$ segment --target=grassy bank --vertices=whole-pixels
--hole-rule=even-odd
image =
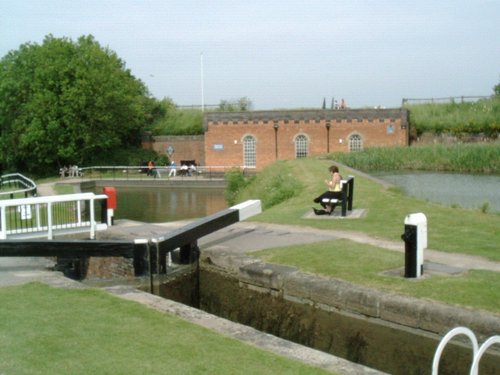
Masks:
[[[337,240],[282,248],[269,249],[248,254],[272,263],[294,266],[304,271],[338,279],[393,293],[434,300],[450,304],[485,310],[500,314],[500,300],[498,296],[500,288],[500,278],[497,272],[473,270],[459,275],[434,275],[430,277],[424,272],[425,277],[418,280],[410,280],[403,278],[400,272],[404,262],[404,254],[346,240]]]
[[[336,153],[329,155],[329,159],[338,161],[353,168],[367,172],[402,170],[439,171],[486,174],[500,174],[500,142],[485,144],[461,144],[408,147],[371,148],[355,153]]]
[[[484,213],[479,209],[475,210],[448,207],[406,196],[398,188],[389,188],[365,175],[343,167],[341,173],[355,175],[354,208],[366,209],[366,216],[360,219],[330,220],[317,220],[304,218],[304,214],[311,211],[312,199],[324,191],[324,179],[328,177],[327,169],[331,161],[310,158],[280,163],[268,168],[266,172],[258,176],[239,195],[240,199],[265,197],[266,176],[279,173],[294,177],[301,188],[297,190],[294,196],[265,210],[262,214],[251,219],[255,221],[306,226],[321,229],[331,229],[365,233],[377,238],[402,242],[400,237],[404,229],[404,218],[408,213],[423,212],[428,219],[428,248],[448,252],[482,256],[495,261],[500,261],[498,246],[500,242],[500,215]],[[400,268],[404,266],[404,254],[346,240],[339,240],[299,246],[266,250],[252,254],[270,262],[295,266],[305,271],[348,281],[393,292],[491,311],[500,314],[498,294],[500,279],[497,273],[486,271],[470,271],[457,276],[435,276],[411,282],[398,275],[383,272]]]
[[[75,290],[59,289],[40,284],[30,284],[23,286],[0,288],[0,373],[5,374],[234,374],[238,373],[255,374],[324,374],[327,372],[258,349],[169,315],[145,307],[137,303],[123,300],[96,289]]]
[[[428,248],[437,250],[483,256],[493,260],[500,261],[498,246],[500,242],[500,214],[483,213],[480,209],[475,210],[447,207],[436,203],[428,202],[407,196],[396,188],[387,188],[382,184],[364,175],[344,168],[340,172],[345,175],[351,174],[355,175],[354,208],[364,208],[367,213],[364,218],[353,220],[312,220],[303,217],[311,208],[313,198],[324,191],[324,179],[329,177],[327,169],[332,161],[309,158],[310,159],[299,159],[270,166],[264,174],[258,175],[254,181],[238,195],[238,201],[266,197],[266,176],[273,175],[273,171],[277,174],[286,174],[295,178],[300,186],[292,197],[267,209],[261,214],[251,220],[282,224],[304,225],[322,229],[334,229],[363,232],[372,236],[399,241],[403,230],[403,222],[406,215],[415,212],[424,212],[428,220]],[[266,207],[266,201],[262,204]]]
[[[404,106],[409,110],[411,127],[415,128],[418,135],[424,132],[460,134],[463,133],[482,133],[488,136],[493,136],[499,133],[500,129],[500,97],[497,96],[490,99],[485,99],[474,102],[456,103],[458,102],[444,103],[433,103]]]

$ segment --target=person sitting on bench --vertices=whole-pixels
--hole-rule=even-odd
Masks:
[[[329,166],[329,171],[331,174],[331,179],[325,181],[328,187],[328,191],[325,192],[319,196],[314,199],[314,203],[318,203],[324,208],[322,209],[313,208],[315,215],[324,215],[326,214],[331,215],[336,206],[335,203],[325,203],[325,201],[329,202],[333,199],[342,200],[342,189],[341,182],[342,178],[336,165]]]

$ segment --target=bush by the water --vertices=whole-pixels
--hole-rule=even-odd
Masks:
[[[484,144],[460,144],[405,147],[375,148],[368,148],[360,152],[342,153],[329,154],[328,158],[365,172],[382,171],[405,170],[438,171],[487,174],[500,174],[500,142]]]
[[[278,204],[298,194],[302,191],[303,187],[300,181],[295,177],[285,161],[279,161],[266,168],[257,175],[251,178],[245,178],[240,171],[233,171],[226,173],[227,186],[226,191],[226,199],[230,205],[232,204],[257,197],[261,198],[262,207],[266,209]]]

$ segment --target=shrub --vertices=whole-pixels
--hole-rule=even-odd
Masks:
[[[303,190],[303,186],[298,178],[295,177],[286,161],[279,161],[267,167],[263,170],[253,179],[248,181],[243,192],[237,196],[240,201],[247,199],[260,199],[262,204],[263,209],[267,209],[297,195]]]
[[[233,169],[225,173],[224,177],[227,183],[225,193],[225,198],[229,205],[233,205],[237,203],[237,198],[240,192],[248,185],[250,181],[254,177],[247,177],[238,169]]]

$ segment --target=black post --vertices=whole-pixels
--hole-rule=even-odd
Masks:
[[[193,263],[198,259],[199,253],[199,249],[197,245],[197,241],[195,241],[184,245],[180,247],[180,264],[189,264]]]
[[[347,209],[350,211],[352,211],[353,204],[353,200],[354,182],[354,177],[350,176],[348,182],[348,205]]]
[[[149,248],[148,242],[144,244],[134,244],[133,258],[134,272],[134,276],[142,276],[146,275],[150,273],[149,264],[148,259],[149,261],[149,256],[148,252]]]
[[[348,191],[348,183],[342,185],[342,193],[341,212],[341,216],[344,217],[346,216],[347,212],[347,203],[348,195],[347,197]]]
[[[326,126],[327,134],[327,153],[331,152],[330,151],[330,129],[331,125],[330,122],[327,122],[325,126]]]
[[[108,199],[103,199],[105,200],[101,200],[101,223],[103,223],[107,224],[107,212],[108,204],[107,206]]]
[[[401,237],[405,243],[405,268],[404,277],[409,278],[417,278],[417,226],[405,224],[405,233]]]

